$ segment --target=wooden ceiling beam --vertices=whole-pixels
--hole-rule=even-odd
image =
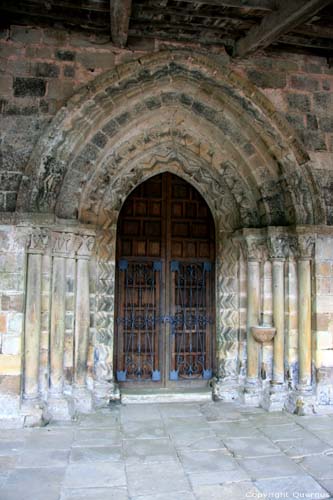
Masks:
[[[260,24],[252,27],[246,35],[238,40],[235,45],[233,55],[235,57],[243,57],[258,50],[266,47],[273,43],[278,41],[279,37],[287,33],[297,26],[303,23],[320,10],[331,3],[333,0],[280,0],[278,10],[267,14],[262,20]]]
[[[119,47],[125,47],[128,39],[129,23],[131,14],[132,4],[132,0],[110,0],[111,31],[111,37],[114,44]]]
[[[198,4],[223,7],[240,8],[256,9],[266,11],[273,11],[276,7],[277,0],[181,0],[190,4]]]

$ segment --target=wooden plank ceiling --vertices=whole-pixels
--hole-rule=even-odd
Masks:
[[[333,0],[100,0],[0,0],[0,22],[2,27],[14,24],[54,26],[110,37],[117,46],[124,47],[130,38],[132,48],[135,48],[135,41],[154,39],[182,42],[195,42],[205,45],[224,45],[233,57],[243,57],[262,48],[288,50],[296,52],[315,53],[331,58],[333,54]]]

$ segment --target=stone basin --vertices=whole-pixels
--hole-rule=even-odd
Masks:
[[[257,342],[263,343],[270,342],[273,338],[276,332],[276,328],[272,327],[273,326],[257,325],[259,326],[255,326],[251,327],[251,332],[254,338]]]

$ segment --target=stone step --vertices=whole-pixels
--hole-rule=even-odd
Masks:
[[[172,403],[201,402],[212,401],[212,390],[208,386],[203,388],[190,388],[188,389],[184,388],[180,389],[150,388],[145,389],[145,388],[132,389],[126,388],[121,389],[121,404],[133,404],[156,403]]]

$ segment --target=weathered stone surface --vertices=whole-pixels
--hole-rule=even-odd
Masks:
[[[14,96],[19,97],[31,96],[36,97],[41,97],[45,95],[46,91],[46,84],[44,80],[40,78],[27,78],[18,77],[14,79],[13,88],[14,86]]]

